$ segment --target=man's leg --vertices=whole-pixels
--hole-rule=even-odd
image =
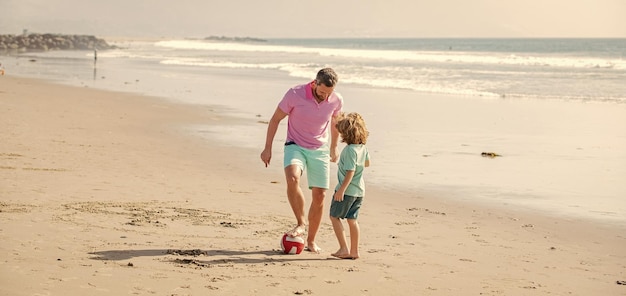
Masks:
[[[311,205],[309,209],[308,220],[309,218],[309,231],[307,239],[307,246],[310,251],[317,252],[322,250],[316,245],[315,241],[316,235],[320,227],[323,214],[325,194],[327,189],[314,187],[312,190],[312,198]]]
[[[284,168],[286,178],[287,188],[287,194],[289,203],[296,218],[297,224],[295,228],[287,232],[288,235],[297,236],[304,234],[306,229],[305,206],[305,200],[300,184],[301,171],[298,165],[290,165]]]

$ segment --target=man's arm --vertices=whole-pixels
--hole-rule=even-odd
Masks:
[[[266,168],[270,164],[272,153],[272,144],[280,122],[285,118],[288,114],[283,111],[278,107],[277,107],[272,117],[269,122],[267,132],[266,138],[265,147],[261,155],[261,159],[265,164]]]
[[[338,143],[339,133],[336,127],[338,116],[333,116],[331,120],[331,135],[330,152],[331,162],[336,162],[338,158],[338,149],[337,147]]]

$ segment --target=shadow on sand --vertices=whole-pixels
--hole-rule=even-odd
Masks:
[[[88,254],[95,255],[89,259],[96,260],[108,260],[117,261],[126,260],[139,257],[175,256],[178,258],[171,258],[171,262],[182,264],[193,264],[202,266],[216,264],[249,264],[275,262],[308,261],[331,260],[334,258],[319,254],[308,253],[312,256],[300,256],[284,254],[278,250],[239,251],[227,250],[208,250],[192,249],[188,250],[170,249],[145,249],[143,250],[112,250],[91,252]],[[211,257],[219,257],[212,260]],[[308,252],[303,251],[303,254]]]

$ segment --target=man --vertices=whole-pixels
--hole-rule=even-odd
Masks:
[[[333,90],[339,78],[332,68],[323,68],[317,74],[316,79],[309,83],[296,86],[288,90],[278,105],[268,125],[265,147],[261,155],[261,160],[265,163],[266,167],[270,164],[273,140],[280,122],[288,116],[287,138],[284,148],[284,171],[286,179],[288,200],[298,223],[294,228],[286,233],[292,236],[300,236],[305,234],[307,223],[307,217],[305,217],[305,198],[300,186],[301,175],[306,171],[308,186],[312,193],[312,199],[308,214],[308,223],[307,250],[318,253],[322,250],[316,245],[315,238],[320,226],[322,218],[326,191],[329,187],[330,167],[330,162],[336,162],[338,155],[337,143],[339,135],[335,126],[337,116],[341,113],[343,105],[343,98]]]

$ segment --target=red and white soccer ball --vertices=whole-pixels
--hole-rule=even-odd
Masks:
[[[284,254],[300,254],[303,250],[305,246],[305,242],[303,238],[298,236],[298,237],[289,236],[288,234],[284,234],[281,239],[280,244],[282,250]]]

